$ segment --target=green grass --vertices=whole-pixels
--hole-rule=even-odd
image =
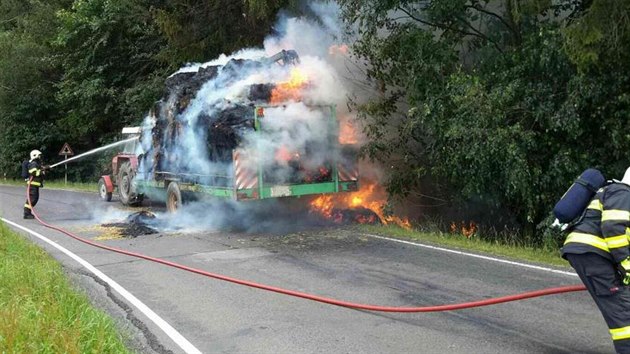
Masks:
[[[49,181],[45,180],[44,183],[44,188],[49,189],[55,189],[68,190],[90,192],[98,193],[98,186],[97,182],[68,182],[66,186],[63,180],[53,180]],[[25,182],[22,180],[18,180],[2,179],[0,181],[0,185],[25,186]]]
[[[46,253],[19,235],[9,230],[7,226],[0,222],[0,353],[129,353],[112,319],[102,312],[92,307],[85,296],[74,291],[65,276],[60,265]]]
[[[569,267],[568,262],[561,258],[559,251],[552,251],[531,247],[516,245],[508,245],[497,242],[490,242],[482,240],[477,235],[467,238],[460,234],[453,234],[438,232],[422,232],[414,230],[407,230],[397,226],[367,225],[360,225],[359,228],[362,232],[402,239],[424,242],[439,245],[470,251],[475,251],[492,255],[558,266]]]

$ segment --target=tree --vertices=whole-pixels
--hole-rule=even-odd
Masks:
[[[564,31],[565,39],[565,48],[571,59],[582,71],[594,67],[606,70],[608,65],[612,66],[611,71],[620,65],[624,67],[630,57],[630,2],[609,0],[588,1],[588,6],[585,6],[575,13],[571,22]]]
[[[161,95],[165,78],[187,62],[212,60],[220,54],[259,44],[270,31],[277,12],[290,2],[281,0],[218,1],[108,0],[8,0],[0,2],[0,45],[3,55],[0,59],[0,121],[4,129],[0,132],[0,172],[17,177],[19,162],[31,148],[39,148],[50,157],[64,141],[71,141],[75,150],[83,151],[111,141],[124,125],[138,124]],[[90,162],[80,164],[81,174],[85,179],[99,173]]]
[[[628,71],[609,66],[597,73],[581,74],[568,58],[576,58],[565,41],[584,16],[594,16],[588,1],[476,1],[472,0],[416,1],[342,0],[343,17],[359,38],[354,47],[355,56],[369,63],[366,77],[374,83],[376,96],[366,104],[356,104],[370,140],[365,149],[366,154],[393,167],[389,181],[389,190],[396,195],[406,195],[417,190],[419,177],[428,176],[434,181],[435,189],[457,204],[473,200],[482,202],[487,215],[502,214],[515,217],[519,224],[531,234],[537,224],[547,217],[553,205],[579,172],[589,166],[600,167],[614,177],[623,164],[618,151],[629,151],[630,139],[624,126],[627,122]]]
[[[64,74],[57,86],[59,90],[57,97],[65,112],[65,117],[59,121],[59,125],[73,140],[77,140],[88,148],[108,140],[125,125],[139,123],[145,113],[159,95],[161,83],[157,78],[164,77],[166,67],[155,58],[164,42],[159,35],[148,9],[149,2],[130,0],[89,0],[87,1],[75,1],[71,10],[66,10],[59,13],[61,24],[56,41]]]
[[[51,42],[55,35],[56,11],[68,5],[68,1],[3,1],[0,6],[0,52],[4,53],[0,57],[0,127],[0,174],[14,179],[19,176],[20,162],[28,156],[29,151],[36,148],[41,150],[49,157],[51,147],[58,144],[59,137],[54,121],[61,115],[55,103],[55,90],[54,85],[61,75],[60,67],[55,63]]]
[[[180,66],[188,62],[203,62],[215,58],[224,53],[231,53],[241,49],[260,45],[265,36],[269,34],[278,12],[282,8],[289,5],[290,1],[284,0],[245,0],[241,1],[219,0],[214,1],[174,0],[154,9],[155,17],[160,30],[167,40],[167,44],[160,53],[160,58],[172,65]]]

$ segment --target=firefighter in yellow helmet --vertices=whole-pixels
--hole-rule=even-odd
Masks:
[[[630,283],[630,168],[628,168],[622,180],[609,184],[597,191],[579,222],[570,228],[562,250],[562,255],[571,265],[584,283],[606,321],[617,353],[630,353]]]
[[[42,166],[41,155],[43,154],[38,150],[32,150],[30,153],[30,159],[28,163],[28,178],[27,183],[29,186],[29,192],[30,206],[29,204],[29,200],[27,199],[24,206],[24,219],[33,219],[32,208],[37,204],[39,197],[39,188],[43,187],[43,183],[45,171],[45,166]]]

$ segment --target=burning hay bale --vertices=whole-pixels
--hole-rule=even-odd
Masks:
[[[186,67],[166,79],[166,90],[161,100],[157,102],[149,115],[153,123],[142,131],[143,150],[139,163],[139,178],[159,181],[176,174],[183,183],[199,183],[211,179],[213,185],[230,186],[230,168],[234,163],[234,151],[240,150],[259,159],[274,153],[277,161],[258,162],[267,182],[277,184],[291,184],[325,182],[332,182],[332,165],[323,163],[333,155],[330,142],[332,134],[326,136],[316,133],[330,129],[325,123],[317,126],[311,121],[321,118],[303,103],[289,115],[281,115],[288,105],[302,102],[302,90],[313,88],[305,74],[295,67],[287,67],[300,62],[296,51],[282,51],[274,56],[257,60],[243,59],[231,59],[223,65],[208,64]],[[297,146],[287,154],[279,154],[285,145]],[[266,113],[273,113],[281,123],[271,123]],[[304,117],[315,116],[309,123]],[[279,125],[283,125],[283,131],[279,133]],[[150,134],[150,139],[144,139],[146,134]],[[287,141],[278,143],[279,138]]]
[[[275,85],[273,84],[253,84],[249,90],[248,99],[252,101],[261,101],[268,102],[271,100],[273,89],[274,91]]]
[[[364,180],[360,183],[365,187],[360,190],[352,193],[339,195],[322,195],[312,200],[309,204],[311,213],[319,214],[323,217],[337,223],[383,224],[385,225],[394,224],[400,227],[408,230],[412,228],[411,223],[408,218],[387,214],[385,212],[385,207],[387,203],[387,195],[385,189],[374,181]]]
[[[335,223],[344,224],[363,224],[378,225],[382,224],[380,217],[373,211],[367,208],[361,207],[355,207],[357,208],[345,209],[332,209],[332,219]]]
[[[143,235],[155,234],[159,231],[147,225],[154,223],[156,218],[155,215],[147,211],[141,211],[129,215],[124,222],[102,224],[103,227],[112,228],[118,228],[119,232],[122,236],[134,238]]]
[[[190,161],[181,161],[181,152],[185,149],[182,141],[186,130],[192,131],[205,137],[208,162],[232,163],[232,150],[241,144],[245,132],[254,130],[255,104],[269,104],[275,87],[275,83],[255,83],[239,91],[235,97],[229,99],[224,98],[237,82],[250,75],[270,69],[271,62],[264,60],[231,59],[224,65],[202,66],[198,68],[184,68],[166,79],[166,90],[161,100],[157,102],[150,115],[154,118],[154,125],[151,131],[153,145],[144,149],[148,152],[143,157],[152,161],[145,167],[151,173],[162,171],[170,171],[198,173],[198,168]],[[212,106],[204,107],[190,106],[199,95],[212,95],[213,91],[222,93],[221,97],[217,97]],[[285,55],[298,56],[294,51],[287,51]]]

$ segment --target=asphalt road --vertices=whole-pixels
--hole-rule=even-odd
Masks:
[[[196,348],[205,353],[614,353],[604,321],[586,292],[557,295],[453,312],[397,314],[353,310],[286,296],[203,277],[176,269],[95,248],[43,227],[33,220],[22,220],[24,188],[0,186],[0,216],[36,231],[78,255],[126,289],[168,323]],[[103,240],[99,242],[228,276],[349,301],[390,306],[420,306],[464,302],[557,286],[579,284],[577,277],[506,264],[373,238],[348,229],[299,225],[300,217],[283,215],[278,206],[261,206],[269,211],[263,220],[250,221],[248,225],[264,225],[255,231],[237,231],[225,225],[211,227],[200,218],[187,221],[198,231],[192,232],[185,228],[134,238]],[[20,232],[40,244],[62,263],[73,281],[90,296],[95,305],[109,312],[128,336],[130,345],[142,352],[179,353],[184,351],[153,321],[71,258],[31,235]],[[97,227],[103,216],[125,215],[134,211],[120,208],[118,203],[102,203],[95,194],[42,189],[37,209],[42,219],[93,239],[108,234],[108,230]],[[231,214],[213,205],[204,211],[209,216]],[[248,219],[247,215],[238,214],[237,219]]]

